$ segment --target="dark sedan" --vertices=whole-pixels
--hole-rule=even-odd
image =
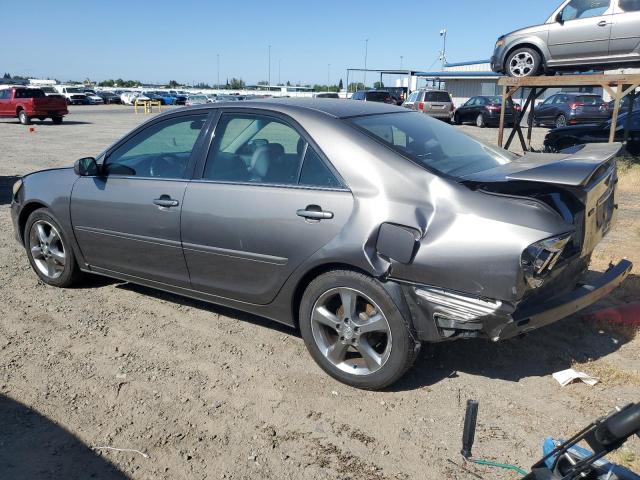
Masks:
[[[103,99],[104,104],[121,104],[122,102],[120,96],[115,94],[111,92],[103,91],[98,91],[100,92],[96,92],[96,95]]]
[[[453,122],[458,125],[466,123],[474,123],[477,127],[482,128],[489,126],[498,126],[500,119],[502,107],[502,96],[477,96],[471,98],[454,112]],[[505,113],[505,125],[511,125],[514,120],[513,110],[508,104]],[[520,106],[516,104],[515,108],[519,111]]]
[[[599,276],[584,279],[591,253],[613,224],[617,172],[614,159],[621,145],[589,145],[575,156],[528,153],[524,159],[481,142],[440,121],[400,107],[373,102],[350,102],[332,99],[289,99],[211,104],[174,110],[153,117],[97,156],[78,160],[73,168],[52,169],[27,175],[13,186],[11,213],[15,232],[34,271],[45,284],[65,288],[79,282],[82,272],[99,274],[261,315],[298,328],[313,359],[330,375],[353,386],[372,389],[386,387],[401,377],[414,362],[423,342],[441,342],[469,338],[508,339],[563,318],[609,294],[624,280],[632,266],[626,259]]]
[[[364,90],[362,91],[358,91],[353,94],[350,99],[354,100],[370,102],[374,102],[391,104],[395,105],[397,101],[391,94],[389,91],[383,90]]]
[[[559,93],[549,97],[535,109],[534,125],[539,126],[553,126],[558,128],[570,125],[592,123],[598,123],[609,119],[611,115],[608,104],[603,99],[600,95],[595,94],[577,93]]]
[[[609,141],[611,122],[610,120],[597,124],[579,125],[553,129],[546,136],[544,142],[545,151],[550,152],[558,152],[564,149],[577,145],[593,143],[605,143]],[[640,155],[640,111],[636,111],[632,113],[627,149],[632,155]],[[618,118],[617,126],[615,136],[615,142],[621,142],[624,138],[624,130],[626,125],[628,114],[620,114]]]

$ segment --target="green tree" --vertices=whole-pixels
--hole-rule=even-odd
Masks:
[[[344,86],[343,88],[343,81],[341,77],[338,85],[338,91],[339,91],[343,90]]]
[[[6,79],[11,79],[11,75],[8,73],[4,73],[4,74],[3,78]]]
[[[291,86],[291,82],[289,81],[287,81],[286,84],[286,86]]]
[[[233,77],[229,82],[228,80],[229,87],[230,89],[239,90],[245,88],[245,82],[241,79]]]
[[[354,92],[359,90],[363,90],[365,89],[365,85],[361,82],[356,82],[358,83],[353,82],[348,85],[348,91],[350,92]]]
[[[107,80],[105,80],[101,82],[99,82],[98,86],[103,87],[113,87],[115,83],[115,81],[111,79]]]
[[[384,83],[381,81],[376,81],[375,83],[374,81],[373,87],[376,89],[384,88]]]
[[[180,85],[179,84],[178,82],[174,80],[170,80],[168,84],[169,87],[172,88],[176,88]]]

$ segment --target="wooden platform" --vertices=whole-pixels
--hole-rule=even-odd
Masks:
[[[508,149],[516,135],[518,135],[523,151],[531,151],[531,140],[533,121],[529,122],[526,142],[522,131],[521,120],[530,108],[529,118],[533,119],[535,114],[535,101],[549,88],[561,88],[590,86],[601,87],[610,94],[614,101],[614,107],[609,142],[613,142],[615,135],[621,100],[628,95],[634,100],[636,96],[635,90],[640,86],[640,74],[590,74],[586,75],[572,75],[542,76],[522,78],[501,77],[497,83],[503,87],[502,106],[498,138],[499,147],[503,147],[506,105],[509,104],[514,114],[514,125],[504,148]],[[516,112],[512,96],[522,88],[527,88],[531,90],[521,111]],[[631,118],[629,114],[625,128],[625,142],[627,141]],[[629,113],[633,110],[634,101],[629,104]]]

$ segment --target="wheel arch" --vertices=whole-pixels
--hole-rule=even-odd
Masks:
[[[296,328],[299,328],[299,310],[303,295],[307,288],[315,279],[324,274],[336,270],[343,270],[352,271],[373,277],[371,273],[347,263],[333,262],[317,265],[306,272],[297,283],[293,294],[291,298],[291,317]]]
[[[44,202],[38,201],[31,201],[23,206],[20,212],[18,219],[19,232],[20,238],[23,244],[25,240],[24,235],[24,231],[26,224],[27,220],[32,213],[36,210],[49,207]]]

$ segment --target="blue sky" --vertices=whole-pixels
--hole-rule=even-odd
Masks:
[[[168,82],[171,78],[185,83],[200,82],[215,83],[217,78],[216,54],[220,54],[220,78],[239,77],[250,83],[268,79],[268,45],[271,45],[271,80],[326,84],[330,63],[331,83],[346,77],[347,67],[362,67],[364,63],[365,38],[369,38],[367,65],[371,68],[399,68],[402,54],[404,67],[423,70],[440,66],[436,61],[441,43],[439,30],[448,29],[447,59],[452,62],[489,58],[498,35],[524,26],[544,22],[561,0],[462,0],[411,2],[328,0],[322,2],[266,1],[247,0],[231,2],[184,0],[180,2],[160,0],[151,2],[114,0],[106,1],[0,0],[3,19],[3,39],[0,43],[0,72],[58,79],[98,80],[121,77],[150,82]],[[26,21],[10,21],[23,17],[27,6]]]

